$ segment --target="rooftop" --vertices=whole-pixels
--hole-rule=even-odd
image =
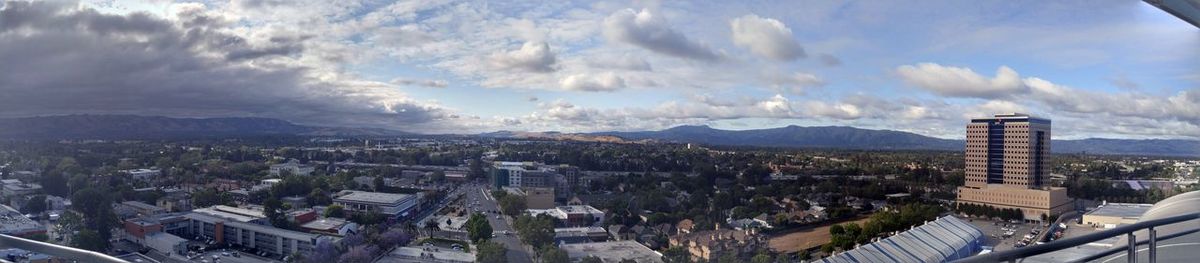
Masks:
[[[637,262],[662,262],[662,255],[634,241],[627,240],[625,241],[616,241],[592,243],[564,244],[559,246],[562,250],[566,251],[572,260],[591,256],[599,257],[604,263],[615,263],[625,259],[631,259]]]
[[[437,262],[475,262],[475,255],[470,253],[448,249],[440,248],[403,247],[399,247],[374,262],[380,263]]]
[[[977,251],[984,236],[983,232],[977,228],[952,216],[945,216],[935,220],[876,242],[863,245],[851,250],[821,259],[820,262],[945,262],[971,256]]]
[[[1102,205],[1095,209],[1085,214],[1085,215],[1098,216],[1103,216],[1127,218],[1138,218],[1153,206],[1152,204],[1115,203],[1107,203],[1109,204]]]
[[[412,197],[412,195],[374,192],[356,191],[350,191],[350,193],[336,198],[337,201],[383,204],[395,204],[400,203]]]
[[[320,237],[320,235],[278,228],[250,223],[234,221],[225,221],[230,219],[228,219],[200,213],[193,212],[183,216],[187,218],[201,221],[212,222],[224,222],[227,226],[231,226],[261,233],[267,233],[296,240],[312,240]]]
[[[347,223],[348,221],[338,218],[325,218],[323,219],[315,220],[301,225],[302,228],[320,230],[333,230],[339,228]]]
[[[0,233],[5,234],[18,234],[26,232],[39,231],[37,230],[45,231],[45,228],[39,223],[26,217],[16,210],[6,205],[0,205]]]
[[[202,213],[211,216],[242,222],[249,222],[265,218],[264,211],[220,205],[216,206],[196,209],[192,212]]]

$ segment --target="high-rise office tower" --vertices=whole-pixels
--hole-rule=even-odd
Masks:
[[[998,114],[991,118],[973,119],[967,126],[965,158],[965,185],[959,188],[958,202],[988,205],[999,208],[1016,208],[1022,210],[1026,218],[1032,220],[1040,220],[1043,215],[1051,216],[1060,214],[1073,208],[1064,188],[1048,186],[1049,168],[1048,164],[1051,138],[1051,120],[1013,113],[1011,114]]]

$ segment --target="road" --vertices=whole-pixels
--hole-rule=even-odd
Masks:
[[[508,249],[507,254],[508,262],[513,263],[533,263],[530,254],[518,238],[515,231],[511,226],[503,217],[498,217],[500,209],[497,202],[487,193],[488,189],[487,184],[469,184],[462,187],[465,189],[466,199],[464,204],[468,206],[468,211],[473,212],[479,211],[485,213],[491,226],[495,235],[492,241],[501,243]],[[498,213],[492,213],[493,210]]]

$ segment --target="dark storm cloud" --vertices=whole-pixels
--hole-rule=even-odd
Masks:
[[[255,116],[279,118],[302,123],[396,127],[442,119],[449,115],[440,107],[412,100],[381,83],[337,80],[319,80],[305,75],[314,69],[278,62],[246,63],[255,59],[295,55],[303,51],[304,36],[284,35],[256,44],[238,36],[222,33],[216,27],[226,22],[200,14],[180,14],[179,24],[140,13],[117,15],[102,14],[90,9],[79,10],[72,6],[43,2],[6,2],[0,12],[0,86],[0,114],[7,117],[37,115],[83,113],[124,113],[177,116]]]

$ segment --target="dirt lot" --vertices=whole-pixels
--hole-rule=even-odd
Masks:
[[[771,250],[781,253],[792,253],[813,248],[818,247],[829,242],[831,238],[829,229],[833,224],[826,225],[798,231],[770,238],[768,242]],[[870,218],[865,217],[856,220],[840,222],[836,224],[843,224],[851,222],[861,225]]]

